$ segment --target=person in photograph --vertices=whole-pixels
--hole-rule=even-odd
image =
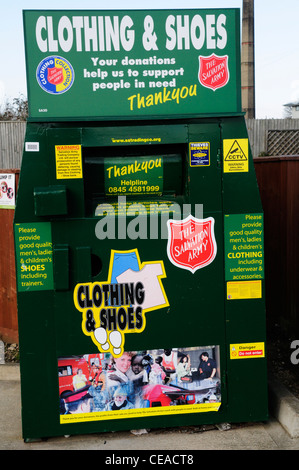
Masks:
[[[142,364],[144,368],[144,383],[148,383],[149,381],[149,377],[151,370],[152,366],[154,362],[153,358],[151,354],[148,353],[143,356]]]
[[[130,409],[134,408],[133,404],[128,400],[128,395],[126,390],[125,387],[121,386],[117,387],[113,395],[113,400],[107,404],[106,409],[107,411],[114,410],[121,410]]]
[[[213,379],[215,377],[216,373],[216,361],[212,358],[210,358],[208,352],[202,352],[200,356],[200,361],[198,369],[199,376],[199,380],[209,379]]]
[[[12,188],[8,188],[7,193],[7,197],[10,199],[12,199],[14,194],[14,192]]]
[[[69,392],[66,393],[61,400],[61,409],[60,413],[63,414],[89,413],[91,410],[91,397],[88,392],[88,386],[84,388],[77,391]]]
[[[176,376],[177,358],[177,351],[170,349],[164,349],[164,352],[162,356],[162,362],[161,366],[163,369],[166,375],[164,382],[166,384],[173,380]]]
[[[67,403],[66,406],[66,414],[88,413],[91,411],[91,398],[89,395],[85,395],[83,399]]]
[[[147,405],[143,397],[143,386],[148,383],[148,377],[147,373],[145,369],[144,360],[145,354],[137,353],[132,357],[131,368],[128,372],[131,387],[130,392],[131,392],[128,396],[129,400],[133,403],[135,408],[143,408]]]
[[[8,188],[7,184],[4,180],[2,183],[1,181],[1,189],[3,193],[6,193]]]
[[[88,392],[92,399],[91,406],[91,411],[104,411],[107,403],[108,397],[106,389],[106,379],[105,372],[102,372],[97,379],[93,380]]]
[[[162,368],[161,366],[162,362],[162,358],[163,357],[160,356],[156,357],[154,362],[151,368],[151,371],[149,375],[149,383],[154,384],[162,384],[166,376],[166,374]]]
[[[134,381],[135,384],[143,385],[145,382],[145,374],[143,361],[144,355],[142,354],[137,353],[132,356],[131,361],[131,367],[128,372],[127,374],[130,380]]]
[[[131,365],[133,353],[129,352],[124,352],[123,355],[117,358],[113,358],[113,361],[111,370],[107,371],[107,384],[108,388],[115,386],[118,386],[123,383],[126,383],[130,380],[128,375],[131,368]]]
[[[188,380],[190,378],[191,381],[191,369],[190,356],[184,354],[180,359],[177,366],[176,371],[179,382],[183,382]]]
[[[73,386],[75,391],[76,391],[86,386],[87,382],[87,379],[83,372],[81,368],[79,368],[77,369],[77,373],[73,378]]]

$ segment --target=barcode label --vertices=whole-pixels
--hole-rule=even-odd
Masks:
[[[39,150],[39,142],[26,142],[25,145],[25,150],[29,152],[38,152]]]

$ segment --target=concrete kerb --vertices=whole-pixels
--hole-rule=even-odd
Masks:
[[[292,438],[299,438],[299,400],[273,377],[270,374],[268,378],[269,394],[269,410],[273,417],[275,417],[284,428],[290,436]],[[20,381],[20,369],[19,364],[0,364],[0,380],[15,381]]]
[[[2,340],[0,340],[0,364],[5,364],[5,349],[4,344]]]
[[[269,389],[269,407],[272,414],[280,423],[288,433],[291,438],[299,438],[299,400],[274,377],[271,374],[268,379]]]
[[[7,363],[3,364],[0,364],[0,380],[15,381],[19,381],[20,379],[20,369],[19,364]]]

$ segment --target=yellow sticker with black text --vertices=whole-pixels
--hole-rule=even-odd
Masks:
[[[223,139],[223,169],[224,173],[248,172],[249,168],[249,146],[248,139]]]

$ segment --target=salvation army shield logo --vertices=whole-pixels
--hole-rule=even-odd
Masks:
[[[168,236],[167,252],[169,260],[177,267],[188,270],[194,273],[199,269],[209,265],[215,258],[217,252],[217,248],[214,231],[215,219],[211,217],[204,219],[198,219],[190,215],[186,218],[178,221],[172,220],[167,220]]]
[[[198,75],[199,81],[203,86],[211,89],[214,91],[219,88],[223,87],[227,84],[229,80],[228,57],[227,55],[221,57],[216,55],[214,53],[207,57],[199,56],[199,73]]]
[[[63,73],[63,69],[61,68],[53,67],[47,69],[48,73],[48,81],[50,84],[57,85],[62,83],[64,79]]]

